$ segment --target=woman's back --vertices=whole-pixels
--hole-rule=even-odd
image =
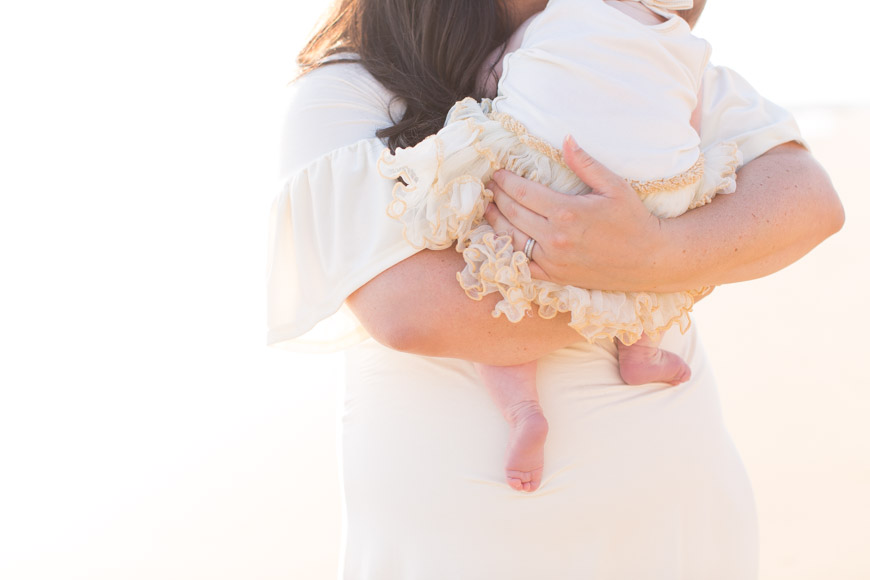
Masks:
[[[576,579],[739,580],[753,578],[757,562],[754,503],[744,470],[722,423],[714,379],[693,329],[686,335],[668,334],[664,346],[682,355],[693,368],[693,380],[676,388],[625,386],[618,374],[612,345],[580,343],[539,360],[539,393],[550,424],[543,485],[535,494],[517,493],[504,484],[502,455],[507,439],[507,425],[485,392],[470,362],[401,354],[369,341],[350,350],[347,361],[348,377],[342,421],[343,471],[347,518],[344,578],[370,580],[516,578]]]

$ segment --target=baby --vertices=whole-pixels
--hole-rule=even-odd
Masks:
[[[700,152],[697,121],[702,74],[709,61],[710,45],[691,34],[689,24],[672,11],[692,9],[693,0],[551,0],[544,10],[522,26],[509,42],[504,60],[484,82],[498,82],[497,99],[478,102],[468,98],[453,106],[441,131],[413,147],[383,154],[379,163],[382,176],[398,180],[388,213],[403,223],[406,240],[417,248],[444,249],[456,244],[467,265],[457,276],[465,292],[474,300],[495,292],[502,296],[493,313],[518,323],[536,304],[543,319],[570,312],[570,325],[586,340],[617,339],[620,375],[628,385],[660,382],[675,385],[690,379],[690,369],[679,356],[657,348],[661,334],[676,323],[685,333],[693,303],[712,289],[708,288],[675,293],[593,291],[531,279],[528,264],[534,253],[533,241],[517,252],[509,236],[498,236],[482,217],[492,195],[484,186],[501,167],[565,193],[583,195],[591,191],[564,163],[556,146],[567,133],[581,139],[587,152],[630,182],[650,212],[661,218],[674,217],[709,202],[715,195],[735,191],[735,172],[742,159],[735,143],[723,143]],[[548,425],[538,402],[535,363],[506,367],[476,365],[484,383],[511,427],[506,469],[507,483],[516,490],[533,491],[540,486]]]

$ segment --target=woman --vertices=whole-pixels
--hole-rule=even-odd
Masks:
[[[436,130],[453,101],[476,93],[477,70],[511,30],[546,3],[539,0],[505,0],[503,8],[494,0],[345,0],[303,55],[313,69],[295,83],[283,150],[287,187],[274,205],[270,281],[270,341],[294,340],[347,302],[362,327],[322,329],[338,342],[356,342],[348,352],[343,469],[346,513],[344,577],[382,579],[428,578],[745,579],[754,577],[756,561],[755,519],[749,485],[720,417],[714,380],[695,332],[667,335],[662,346],[682,356],[692,367],[693,379],[679,388],[627,387],[618,377],[612,345],[580,343],[564,320],[531,318],[515,325],[491,317],[492,302],[470,302],[454,281],[463,259],[453,251],[413,253],[401,237],[401,227],[384,215],[393,185],[378,177],[374,164],[386,138],[391,146],[412,144]],[[707,72],[702,140],[738,139],[749,162],[741,171],[736,194],[664,223],[651,218],[627,185],[579,151],[565,151],[567,163],[599,194],[575,201],[506,173],[497,174],[489,220],[499,230],[513,232],[515,248],[534,236],[537,275],[565,283],[605,289],[673,290],[732,282],[766,275],[790,263],[840,227],[843,212],[823,172],[800,146],[790,117],[746,88],[739,104],[726,97],[741,80],[727,70],[713,69]],[[551,427],[543,485],[535,494],[518,494],[503,483],[499,453],[505,446],[506,428],[468,361],[513,365],[540,357],[538,384]],[[762,133],[746,130],[762,109],[772,120]],[[314,65],[341,52],[357,54],[360,61]]]

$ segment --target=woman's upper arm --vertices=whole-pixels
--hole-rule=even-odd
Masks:
[[[842,227],[844,216],[843,207],[826,172],[807,149],[794,118],[788,111],[763,97],[737,73],[724,67],[708,66],[704,74],[702,103],[701,146],[704,150],[720,142],[736,141],[745,162],[737,173],[737,190],[732,194],[718,196],[707,206],[696,209],[664,224],[666,245],[661,263],[672,265],[671,270],[683,276],[662,283],[662,288],[671,289],[686,284],[714,285],[744,281],[769,275],[791,264]]]
[[[291,84],[280,154],[281,186],[273,201],[269,221],[269,249],[267,278],[269,343],[335,349],[362,335],[357,324],[349,317],[338,312],[348,295],[379,273],[412,254],[413,250],[403,241],[400,225],[387,217],[385,209],[391,198],[392,184],[377,173],[377,160],[384,146],[375,136],[376,130],[390,124],[388,110],[390,97],[360,65],[340,63],[323,66]]]
[[[748,82],[735,72],[724,67],[708,66],[704,74],[702,103],[701,146],[704,150],[720,142],[735,141],[742,154],[744,164],[737,173],[737,190],[732,194],[718,196],[707,206],[696,209],[664,224],[666,245],[660,263],[672,265],[671,271],[680,273],[679,277],[662,282],[661,288],[672,289],[686,283],[708,285],[738,282],[766,276],[791,264],[842,227],[844,216],[843,207],[826,172],[807,149],[794,118],[788,111],[763,97]]]
[[[747,235],[754,241],[743,256],[736,255],[730,269],[720,261],[717,266],[718,283],[736,282],[768,275],[792,263],[842,227],[844,220],[843,207],[826,172],[808,150],[793,116],[788,111],[763,97],[737,73],[727,68],[710,66],[705,70],[702,130],[702,149],[722,141],[735,141],[740,148],[744,164],[738,174],[738,191],[734,194],[717,198],[713,207],[700,209],[719,214],[718,218],[733,224],[732,240],[740,248]],[[684,217],[687,222],[698,216],[690,212]]]
[[[323,155],[358,142],[374,138],[376,131],[391,124],[389,108],[398,106],[392,102],[390,94],[384,89],[358,64],[343,62],[325,65],[295,80],[289,85],[280,145],[279,172],[282,181],[288,180],[302,168]]]

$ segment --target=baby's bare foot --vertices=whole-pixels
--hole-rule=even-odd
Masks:
[[[628,385],[638,385],[656,382],[663,382],[673,385],[677,385],[686,381],[691,377],[691,370],[682,358],[671,352],[663,350],[655,346],[647,346],[635,343],[629,347],[617,341],[619,356],[619,371],[622,378]]]
[[[522,401],[507,409],[505,414],[511,429],[506,465],[506,476],[508,484],[515,490],[530,492],[535,491],[541,484],[544,454],[544,446],[548,432],[548,423],[537,401]]]

